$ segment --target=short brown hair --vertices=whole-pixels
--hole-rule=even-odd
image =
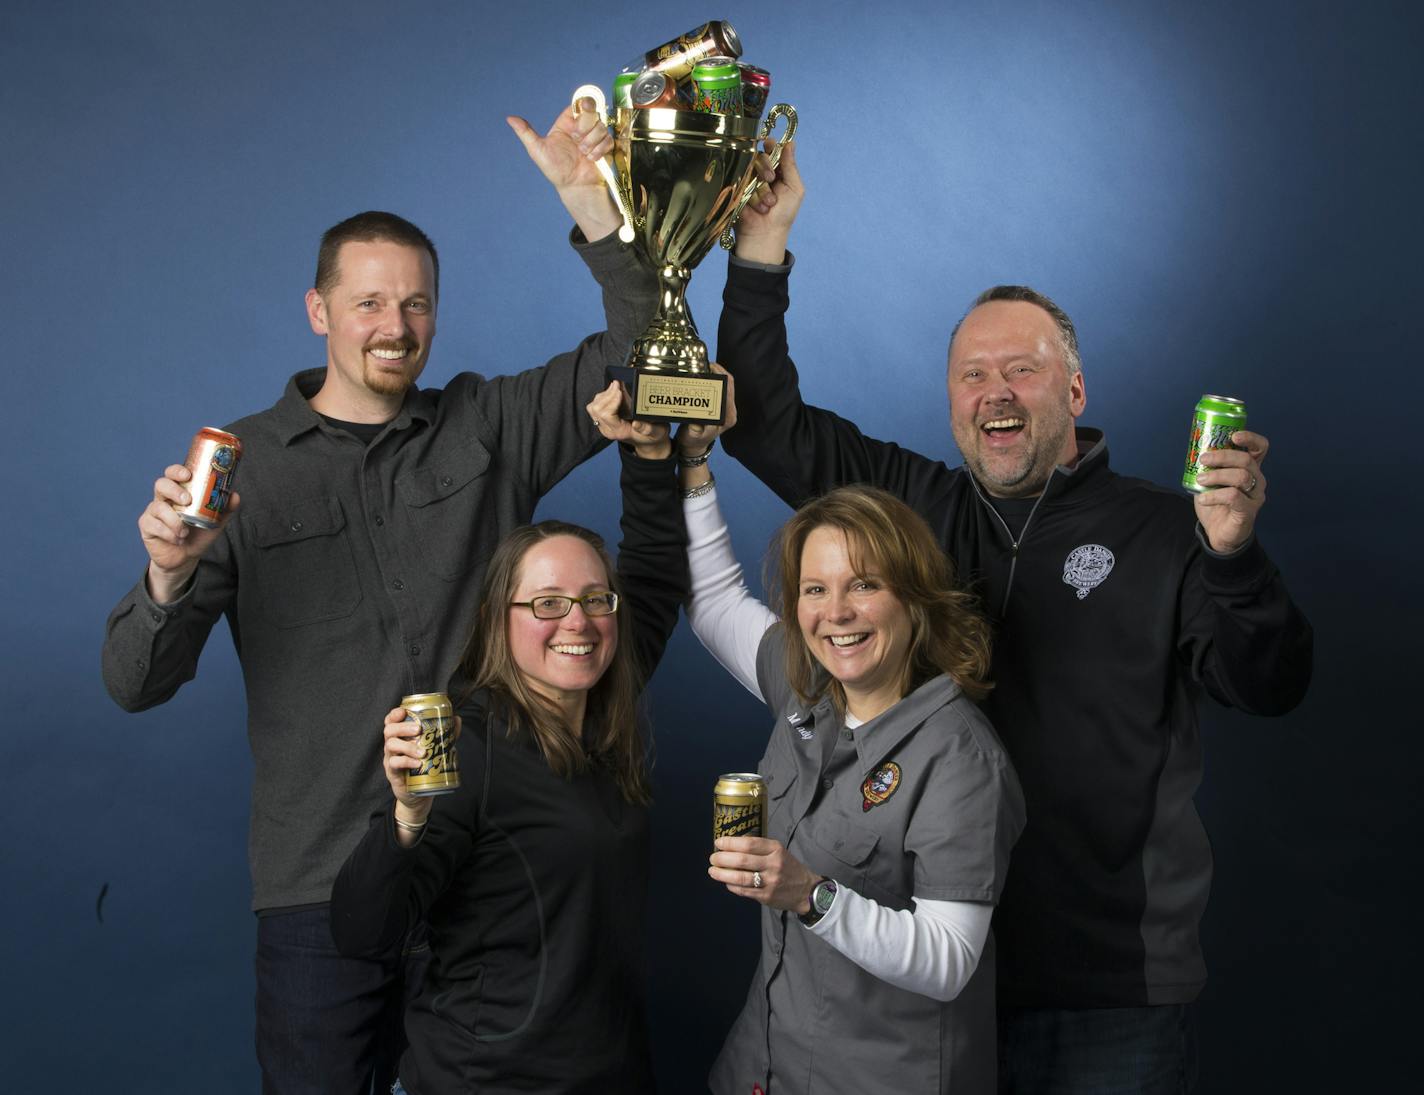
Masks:
[[[348,218],[328,229],[323,235],[320,243],[314,285],[317,292],[326,298],[339,281],[338,257],[341,247],[350,242],[391,242],[426,251],[432,260],[435,297],[439,296],[439,260],[434,244],[421,229],[409,221],[392,213],[380,211],[367,211]]]
[[[497,712],[509,722],[511,732],[522,728],[531,734],[552,771],[563,779],[599,763],[611,770],[622,794],[629,802],[646,803],[651,799],[643,744],[639,729],[639,698],[645,679],[632,638],[631,610],[621,591],[616,570],[601,537],[587,528],[560,521],[548,520],[515,529],[502,540],[490,560],[483,584],[479,614],[462,660],[462,671],[475,687],[488,689]],[[529,687],[514,660],[509,643],[509,615],[526,553],[536,544],[559,535],[573,537],[591,545],[604,567],[609,589],[620,597],[615,621],[619,643],[607,670],[589,691],[584,725],[594,727],[597,736],[585,746],[552,702]]]
[[[966,313],[954,327],[950,338],[951,347],[955,336],[967,315],[982,304],[997,301],[1022,302],[1033,304],[1048,313],[1058,329],[1060,346],[1067,372],[1070,377],[1081,371],[1082,365],[1075,325],[1065,311],[1049,297],[1028,286],[1018,285],[997,285],[985,290],[977,296]]]
[[[953,564],[924,520],[901,500],[880,489],[857,485],[838,488],[805,504],[781,529],[776,545],[778,572],[768,584],[779,598],[784,629],[788,681],[803,702],[810,704],[829,691],[840,710],[845,708],[845,694],[839,682],[828,677],[807,646],[796,624],[802,557],[807,538],[816,528],[829,527],[844,532],[855,572],[862,574],[874,569],[889,590],[902,602],[911,621],[911,640],[900,683],[901,697],[940,673],[952,677],[970,699],[982,699],[989,691],[990,630],[972,595],[957,586]]]

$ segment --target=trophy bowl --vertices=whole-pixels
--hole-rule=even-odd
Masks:
[[[621,110],[613,121],[615,140],[612,169],[600,166],[625,222],[619,236],[631,242],[657,273],[659,284],[658,308],[651,324],[634,342],[626,365],[608,370],[628,388],[634,417],[655,421],[723,422],[725,379],[710,369],[706,345],[699,337],[684,297],[691,272],[719,239],[728,250],[732,245],[731,229],[745,205],[754,199],[762,184],[752,171],[760,141],[770,135],[778,118],[786,118],[786,127],[770,153],[774,167],[783,145],[795,134],[796,116],[790,105],[776,104],[764,119],[664,108]],[[586,84],[574,93],[575,112],[581,99],[592,98],[602,118],[605,110],[601,88]]]

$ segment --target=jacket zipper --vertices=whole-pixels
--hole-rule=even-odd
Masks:
[[[1007,617],[1007,608],[1013,585],[1020,545],[1026,537],[1031,523],[1053,480],[1059,474],[1056,467],[1031,509],[1017,540],[1001,515],[988,500],[972,472],[969,477],[979,498],[1000,524],[1011,543],[1011,562],[1010,571],[1000,612],[1000,619]]]

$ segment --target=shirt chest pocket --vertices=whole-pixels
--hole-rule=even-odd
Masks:
[[[491,460],[488,450],[473,441],[463,446],[433,455],[428,462],[396,479],[396,487],[413,537],[430,572],[448,581],[464,575],[476,560],[487,558],[498,541],[498,513],[484,512]]]
[[[287,629],[347,617],[354,612],[362,597],[351,548],[345,533],[346,521],[340,502],[334,498],[298,500],[289,504],[242,514],[255,543],[253,581],[264,617],[279,628]],[[243,575],[244,586],[250,580]]]

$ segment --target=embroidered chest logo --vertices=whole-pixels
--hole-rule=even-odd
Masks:
[[[874,771],[862,784],[863,801],[862,806],[863,812],[869,811],[872,807],[882,804],[894,794],[901,782],[902,772],[898,764],[889,761]]]
[[[1063,581],[1076,588],[1076,597],[1081,600],[1106,579],[1114,567],[1115,557],[1108,548],[1096,544],[1085,544],[1074,549],[1067,557],[1064,564]]]
[[[808,725],[811,721],[808,715],[795,710],[786,716],[788,722],[796,731],[802,740],[810,740],[814,738],[814,730]]]

